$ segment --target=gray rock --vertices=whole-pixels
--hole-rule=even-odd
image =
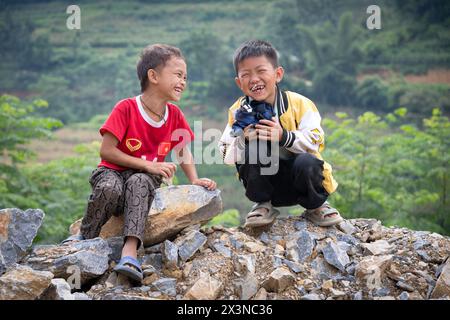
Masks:
[[[302,296],[301,299],[302,300],[321,300],[320,296],[317,294],[313,293],[311,294],[307,294]]]
[[[414,249],[417,250],[421,249],[425,246],[428,246],[430,243],[422,238],[420,236],[413,244]]]
[[[353,300],[363,300],[363,295],[362,291],[359,291],[353,295]]]
[[[239,297],[239,299],[244,300],[248,300],[254,296],[258,291],[259,287],[259,283],[254,274],[248,273],[244,278],[237,281],[235,285],[237,293]]]
[[[243,247],[243,242],[240,241],[233,235],[232,234],[229,238],[232,248],[233,247],[238,250]]]
[[[103,239],[99,238],[91,239],[63,245],[53,245],[35,246],[30,255],[23,261],[36,270],[44,270],[52,272],[58,278],[68,279],[72,275],[79,280],[81,284],[104,274],[109,267],[109,257],[112,252],[107,242]]]
[[[450,258],[447,258],[446,262],[437,280],[436,285],[433,290],[431,296],[431,298],[437,299],[438,298],[442,298],[446,297],[450,298]]]
[[[0,209],[0,275],[4,273],[6,269],[13,266],[25,256],[35,237],[41,225],[45,215],[43,211],[39,209],[29,209],[25,211],[16,208]]]
[[[7,272],[0,277],[0,300],[34,300],[41,296],[47,288],[51,285],[51,281],[53,277],[53,274],[47,271],[36,271],[27,266],[17,265],[9,268]]]
[[[396,298],[399,300],[409,300],[409,293],[405,291],[404,291]]]
[[[412,286],[402,281],[398,281],[396,284],[396,286],[402,289],[407,291],[412,292],[415,290]]]
[[[301,265],[295,262],[285,259],[283,259],[283,263],[289,267],[293,272],[298,273],[304,272],[304,267]]]
[[[271,242],[270,241],[269,237],[266,232],[262,232],[259,238],[260,241],[267,245]]]
[[[342,241],[338,241],[337,244],[341,250],[347,253],[348,254],[351,250],[352,246],[346,242]]]
[[[350,235],[356,232],[357,230],[353,225],[352,223],[347,220],[345,220],[343,221],[337,225],[337,228],[346,234]]]
[[[378,297],[388,296],[390,293],[390,292],[389,288],[379,288],[378,290],[377,288],[373,294],[373,296]]]
[[[297,262],[305,262],[311,255],[313,251],[315,246],[315,242],[314,237],[311,233],[305,230],[297,232],[287,241],[286,246],[286,257],[290,260]]]
[[[161,292],[167,295],[172,297],[176,296],[176,279],[174,278],[162,278],[153,282],[152,285],[156,290]]]
[[[162,260],[164,264],[167,269],[176,269],[178,264],[178,246],[172,242],[168,240],[165,240],[162,246],[162,251],[161,249],[162,255]]]
[[[248,273],[252,274],[255,273],[255,269],[256,257],[253,253],[248,255],[237,255],[233,256],[233,258],[234,270],[242,275],[248,274]]]
[[[311,262],[311,266],[313,270],[313,272],[319,279],[324,280],[332,279],[336,280],[341,278],[341,276],[340,271],[325,261],[325,259],[320,256],[318,256]]]
[[[161,243],[148,247],[145,248],[145,252],[146,254],[157,253],[161,253],[161,251],[162,243]]]
[[[215,241],[212,245],[212,249],[220,253],[225,256],[225,257],[230,258],[232,254],[231,250],[227,247],[226,247],[222,241]]]
[[[283,264],[283,258],[279,256],[274,255],[272,258],[272,264],[273,268],[278,268],[282,266]]]
[[[307,229],[307,225],[308,223],[306,221],[302,220],[298,221],[295,221],[294,224],[294,228],[299,231],[305,230]]]
[[[336,238],[337,238],[338,241],[342,241],[354,246],[361,242],[360,241],[354,237],[350,235],[344,234],[337,234]]]
[[[106,240],[112,252],[109,257],[111,260],[116,262],[117,263],[120,261],[122,250],[124,243],[123,237],[113,237],[106,239]]]
[[[56,278],[51,280],[51,285],[46,291],[41,298],[41,300],[75,300],[75,296],[71,293],[71,288],[69,284],[67,283],[65,279],[60,278]]]
[[[421,258],[423,260],[426,262],[432,262],[432,258],[429,256],[425,250],[416,250],[416,252]]]
[[[364,255],[383,255],[387,254],[391,251],[393,247],[388,241],[384,240],[377,240],[377,241],[369,243],[364,243],[360,244],[364,251]]]
[[[186,237],[183,243],[179,246],[179,250],[178,251],[180,257],[183,261],[187,261],[190,258],[206,243],[207,239],[205,235],[200,232],[196,231],[193,231],[186,235]]]
[[[267,291],[272,292],[276,292],[278,293],[283,291],[294,284],[295,279],[291,272],[284,267],[276,268],[263,283],[262,285]]]
[[[343,272],[345,272],[345,268],[350,262],[350,260],[346,252],[339,248],[339,246],[332,242],[329,242],[322,250],[322,252],[326,261],[330,264],[338,269]]]
[[[156,270],[161,271],[163,267],[163,263],[162,254],[158,253],[153,253],[155,254],[150,254],[145,256],[143,260],[143,264],[153,266]]]
[[[74,294],[73,292],[74,300],[92,300],[92,298],[90,298],[87,294],[80,292],[75,292]]]

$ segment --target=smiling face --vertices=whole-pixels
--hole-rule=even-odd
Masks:
[[[187,75],[187,67],[185,62],[183,59],[176,57],[172,57],[167,61],[163,67],[157,68],[157,70],[150,70],[148,75],[151,83],[153,83],[162,97],[168,101],[179,101],[182,93],[186,87]]]
[[[235,79],[237,85],[243,92],[246,95],[257,101],[263,101],[273,105],[275,100],[276,92],[276,84],[282,80],[284,72],[283,67],[274,67],[270,61],[266,56],[262,55],[263,56],[249,57],[241,61],[237,66],[237,76]]]

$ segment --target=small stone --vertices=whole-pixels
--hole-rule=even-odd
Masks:
[[[157,270],[162,270],[163,266],[163,263],[162,254],[158,253],[154,254],[150,254],[145,256],[143,260],[143,265],[150,265],[156,269]]]
[[[313,293],[311,294],[307,294],[301,297],[301,300],[321,300],[321,297],[320,299],[319,295]]]
[[[359,291],[353,295],[353,300],[362,300],[363,298],[363,293],[360,291]]]
[[[185,238],[183,243],[179,246],[179,248],[178,252],[180,257],[183,261],[187,261],[189,259],[206,243],[207,239],[207,237],[200,232],[196,231],[191,231],[193,232],[188,233]]]
[[[260,288],[253,298],[252,300],[267,300],[267,290],[266,292],[265,288]]]
[[[141,288],[140,286],[140,291],[145,292],[143,293],[149,292],[151,288],[148,286],[142,286]]]
[[[170,269],[176,269],[178,264],[178,246],[172,242],[168,240],[165,240],[161,248],[162,258],[162,260],[165,266],[165,268]]]
[[[350,262],[350,260],[346,252],[339,248],[340,247],[335,244],[336,243],[330,242],[322,249],[322,252],[326,261],[338,269],[343,272],[345,272],[345,268]]]
[[[392,245],[388,242],[385,240],[380,240],[370,243],[366,243],[360,244],[364,251],[364,255],[383,255],[388,253],[392,249]]]
[[[237,294],[241,300],[248,300],[256,294],[258,290],[259,286],[258,282],[254,274],[249,273],[242,279],[237,282],[236,285]]]
[[[314,236],[310,232],[303,230],[294,234],[286,243],[286,257],[290,260],[297,262],[304,262],[311,256],[315,246]]]
[[[354,227],[352,223],[347,220],[345,220],[343,221],[337,225],[337,228],[346,234],[351,235],[357,231],[358,230]]]
[[[262,232],[259,238],[259,240],[263,243],[267,245],[271,242],[270,241],[269,237],[266,232]]]
[[[436,285],[431,295],[431,298],[436,299],[445,297],[449,297],[450,299],[450,258],[447,258],[447,260],[442,270],[436,283]]]
[[[161,251],[162,243],[161,243],[148,247],[145,248],[145,253],[148,254],[157,253],[161,253]]]
[[[156,273],[156,269],[153,266],[149,265],[143,270],[143,276],[145,277],[149,276],[154,273]]]
[[[242,242],[237,239],[235,239],[237,238],[233,235],[229,237],[230,242],[232,246],[236,249],[238,249],[242,248],[243,244]]]
[[[172,278],[161,278],[161,279],[154,281],[152,284],[155,289],[169,296],[176,296],[176,279]]]
[[[411,292],[415,290],[413,287],[406,283],[402,281],[398,281],[396,284],[396,286],[404,290]]]
[[[215,251],[220,253],[224,256],[228,258],[230,258],[232,254],[232,253],[230,249],[224,245],[224,243],[220,241],[217,241],[213,243],[212,246]]]
[[[289,261],[291,260],[283,259],[283,263],[289,267],[289,269],[296,273],[299,273],[304,272],[304,267],[301,265],[295,262]]]
[[[381,280],[383,273],[390,265],[392,261],[393,255],[383,255],[381,256],[369,256],[362,259],[356,266],[355,271],[355,275],[358,280],[370,284],[370,289],[378,288],[381,284]]]
[[[201,273],[199,278],[194,284],[186,293],[184,296],[184,299],[193,300],[214,300],[218,297],[222,290],[223,286],[222,282],[210,276],[209,274]]]
[[[250,252],[253,253],[257,252],[261,252],[265,250],[267,248],[263,245],[259,244],[255,242],[248,242],[244,243],[244,248]]]
[[[237,255],[233,257],[233,262],[235,271],[241,274],[254,273],[255,273],[255,270],[256,256],[253,254],[249,255]]]
[[[295,279],[291,272],[283,267],[281,267],[276,269],[270,274],[268,279],[264,281],[262,285],[267,291],[274,292],[278,293],[283,291],[294,283]]]
[[[74,294],[73,292],[74,300],[92,300],[92,298],[90,298],[87,294],[80,292],[75,292]]]
[[[409,293],[405,291],[404,291],[396,298],[399,300],[409,300]]]
[[[306,230],[307,228],[307,222],[303,220],[301,221],[296,221],[294,224],[294,228],[299,231]]]
[[[72,294],[70,285],[67,283],[65,279],[60,278],[56,278],[51,280],[51,285],[46,291],[40,299],[43,300],[75,300],[75,298]]]
[[[432,262],[432,260],[430,256],[429,256],[425,250],[416,250],[416,252],[424,261],[428,262]]]
[[[373,294],[373,296],[379,297],[384,296],[388,296],[390,294],[390,290],[387,288],[379,288],[378,290],[377,288]]]
[[[333,289],[333,281],[331,280],[328,280],[324,281],[321,288],[323,289],[321,290],[329,291],[332,287]]]

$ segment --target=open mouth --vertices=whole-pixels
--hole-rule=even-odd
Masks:
[[[174,90],[179,93],[182,93],[183,91],[183,89],[178,87],[177,86]]]
[[[266,87],[263,85],[254,85],[254,86],[250,88],[250,91],[253,93],[258,94],[262,92],[262,90]]]

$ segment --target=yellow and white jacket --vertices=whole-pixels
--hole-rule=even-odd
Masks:
[[[309,99],[297,93],[288,91],[280,91],[278,88],[274,111],[277,120],[283,129],[283,134],[280,143],[280,157],[285,157],[286,155],[307,152],[322,160],[323,159],[320,153],[324,148],[324,133],[321,127],[321,117],[314,103]],[[219,142],[219,148],[226,164],[233,165],[242,158],[245,144],[242,136],[233,138],[230,134],[234,120],[235,111],[241,106],[242,99],[249,99],[246,97],[241,97],[229,108],[228,115],[228,122],[226,127]],[[324,178],[323,185],[326,191],[330,194],[335,191],[338,185],[332,175],[332,170],[331,165],[324,161]]]

